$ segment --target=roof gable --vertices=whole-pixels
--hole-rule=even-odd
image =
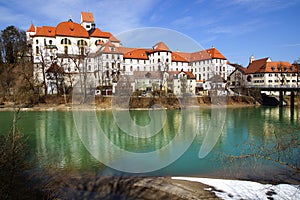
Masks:
[[[160,42],[158,43],[153,46],[153,50],[160,51],[166,51],[170,52],[170,50],[164,42]]]
[[[32,23],[27,31],[28,32],[35,32],[35,28],[33,24]]]

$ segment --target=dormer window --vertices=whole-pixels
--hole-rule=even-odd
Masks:
[[[272,71],[275,71],[275,67],[273,66],[271,67]]]

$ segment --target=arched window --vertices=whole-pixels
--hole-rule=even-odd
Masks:
[[[84,40],[78,40],[77,45],[80,46],[87,46],[87,42]]]
[[[95,41],[95,45],[102,45],[103,43],[104,42],[100,39],[99,39]]]
[[[40,51],[39,53],[39,48],[40,47],[36,46],[36,55],[39,55]]]
[[[61,44],[64,45],[71,45],[71,43],[70,39],[65,38],[61,40]]]

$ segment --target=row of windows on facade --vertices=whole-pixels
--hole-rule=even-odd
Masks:
[[[67,38],[63,38],[60,43],[62,45],[71,45],[71,40]],[[86,41],[81,39],[77,41],[77,45],[80,46],[86,46],[88,45]],[[95,45],[102,44],[106,41],[99,39],[94,42]],[[53,44],[53,40],[49,40],[48,42],[50,46],[51,45]],[[39,44],[39,40],[37,38],[36,40],[36,44]],[[44,45],[47,45],[46,39],[44,39]],[[111,49],[114,50],[114,49],[115,48]]]
[[[294,77],[298,75],[296,73],[288,73],[284,74],[278,73],[270,73],[266,75],[270,77],[276,76],[274,77],[284,76],[289,77],[291,76]],[[254,74],[253,77],[255,78],[259,78],[264,77],[265,74]],[[299,75],[300,75],[299,73],[298,76]]]
[[[283,82],[280,80],[268,80],[268,83],[274,83],[272,82],[276,83]],[[255,80],[254,83],[263,83],[266,81],[262,80]],[[288,83],[293,82],[293,83],[298,82],[295,80],[284,80]],[[300,80],[298,80],[299,83],[300,81]]]
[[[85,46],[81,46],[79,49],[80,55],[85,55],[83,54],[87,52],[86,51],[84,47]],[[36,53],[35,51],[36,55],[38,55],[40,54],[40,50],[39,46],[36,46]],[[68,50],[68,46],[64,46],[64,54],[68,54],[69,53]],[[50,51],[52,52],[51,48]]]
[[[210,64],[215,62],[213,61],[217,61],[215,63],[225,64],[226,62],[226,60],[218,59],[206,59],[208,60],[204,60],[195,62],[192,63],[192,66],[195,66],[205,64]]]

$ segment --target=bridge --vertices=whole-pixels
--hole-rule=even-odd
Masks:
[[[283,93],[287,91],[288,91],[291,93],[290,96],[290,105],[292,110],[294,108],[294,104],[295,92],[299,92],[300,90],[300,85],[290,85],[284,84],[282,85],[247,85],[246,88],[251,89],[259,89],[262,91],[278,91],[279,93],[279,106],[282,107],[283,105]]]

